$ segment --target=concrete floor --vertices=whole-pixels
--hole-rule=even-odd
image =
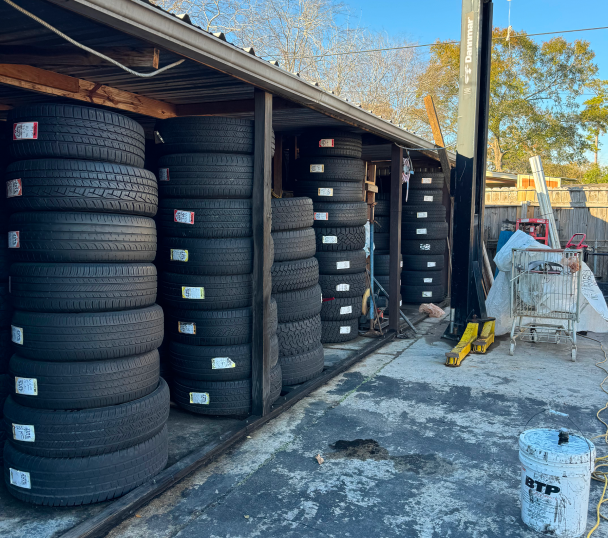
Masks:
[[[429,319],[418,326],[424,334],[415,340],[396,340],[317,391],[208,466],[195,473],[145,507],[110,534],[112,538],[178,537],[183,538],[318,537],[407,538],[471,537],[490,538],[539,536],[522,525],[519,515],[519,491],[518,436],[533,415],[547,406],[567,413],[589,438],[604,432],[594,415],[608,397],[598,387],[605,375],[594,364],[603,357],[596,342],[580,341],[578,363],[569,362],[569,352],[563,347],[540,344],[519,344],[514,357],[508,357],[508,339],[502,338],[487,356],[470,356],[457,370],[443,366],[447,343],[439,339],[446,322]],[[568,426],[560,418],[546,414],[534,418],[529,426]],[[592,483],[589,529],[594,521],[595,505],[601,492],[599,483]],[[606,521],[593,537],[608,537]],[[318,453],[326,460],[321,466],[314,458]],[[598,456],[608,453],[598,442]],[[608,344],[608,335],[600,337]]]

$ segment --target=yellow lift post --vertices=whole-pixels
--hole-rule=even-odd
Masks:
[[[451,351],[446,353],[446,366],[454,367],[458,367],[470,352],[485,353],[490,345],[494,342],[495,324],[495,318],[477,319],[474,318],[469,321],[460,341]],[[481,335],[479,333],[480,324],[483,324]]]

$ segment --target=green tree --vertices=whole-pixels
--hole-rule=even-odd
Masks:
[[[587,125],[581,114],[580,96],[594,79],[598,69],[593,61],[595,55],[587,42],[578,40],[571,43],[560,37],[538,44],[522,33],[495,28],[493,34],[488,149],[488,167],[496,171],[529,172],[529,157],[539,155],[545,160],[556,164],[581,163],[585,161],[584,153],[592,147],[587,135]],[[445,128],[455,136],[457,120],[459,63],[459,44],[437,42],[431,49],[431,57],[425,78],[439,108],[443,111]]]
[[[608,131],[608,81],[604,80],[594,80],[588,85],[588,89],[594,94],[592,98],[587,100],[583,103],[585,107],[581,115],[582,119],[586,124],[589,130],[589,138],[592,140],[595,157],[594,161],[596,165],[598,164],[599,142],[599,136]]]

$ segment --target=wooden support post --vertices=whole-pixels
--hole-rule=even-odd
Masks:
[[[424,98],[425,107],[433,135],[435,144],[441,147],[445,147],[445,145],[438,117],[432,96],[429,95]],[[444,173],[444,179],[449,191],[450,183],[450,167],[447,155],[447,150],[444,149],[437,152],[439,157],[443,173]]]
[[[252,217],[254,256],[253,275],[253,325],[252,348],[252,411],[254,415],[265,416],[270,410],[270,344],[269,323],[271,291],[270,258],[271,224],[271,156],[272,116],[272,94],[256,89],[255,93],[254,130],[254,170],[252,204]]]
[[[390,223],[389,278],[389,328],[398,332],[400,324],[400,288],[401,268],[400,264],[401,244],[402,189],[403,153],[403,149],[393,143],[391,151],[391,178]]]
[[[282,168],[283,148],[282,150],[283,142],[283,138],[281,134],[275,134],[275,153],[273,159],[273,191],[278,197],[282,197],[283,192],[282,181]]]

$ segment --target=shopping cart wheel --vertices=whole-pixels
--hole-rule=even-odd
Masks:
[[[510,344],[509,353],[510,356],[513,356],[516,344],[513,340]]]
[[[576,363],[577,351],[576,347],[573,347],[571,351],[571,360]]]

